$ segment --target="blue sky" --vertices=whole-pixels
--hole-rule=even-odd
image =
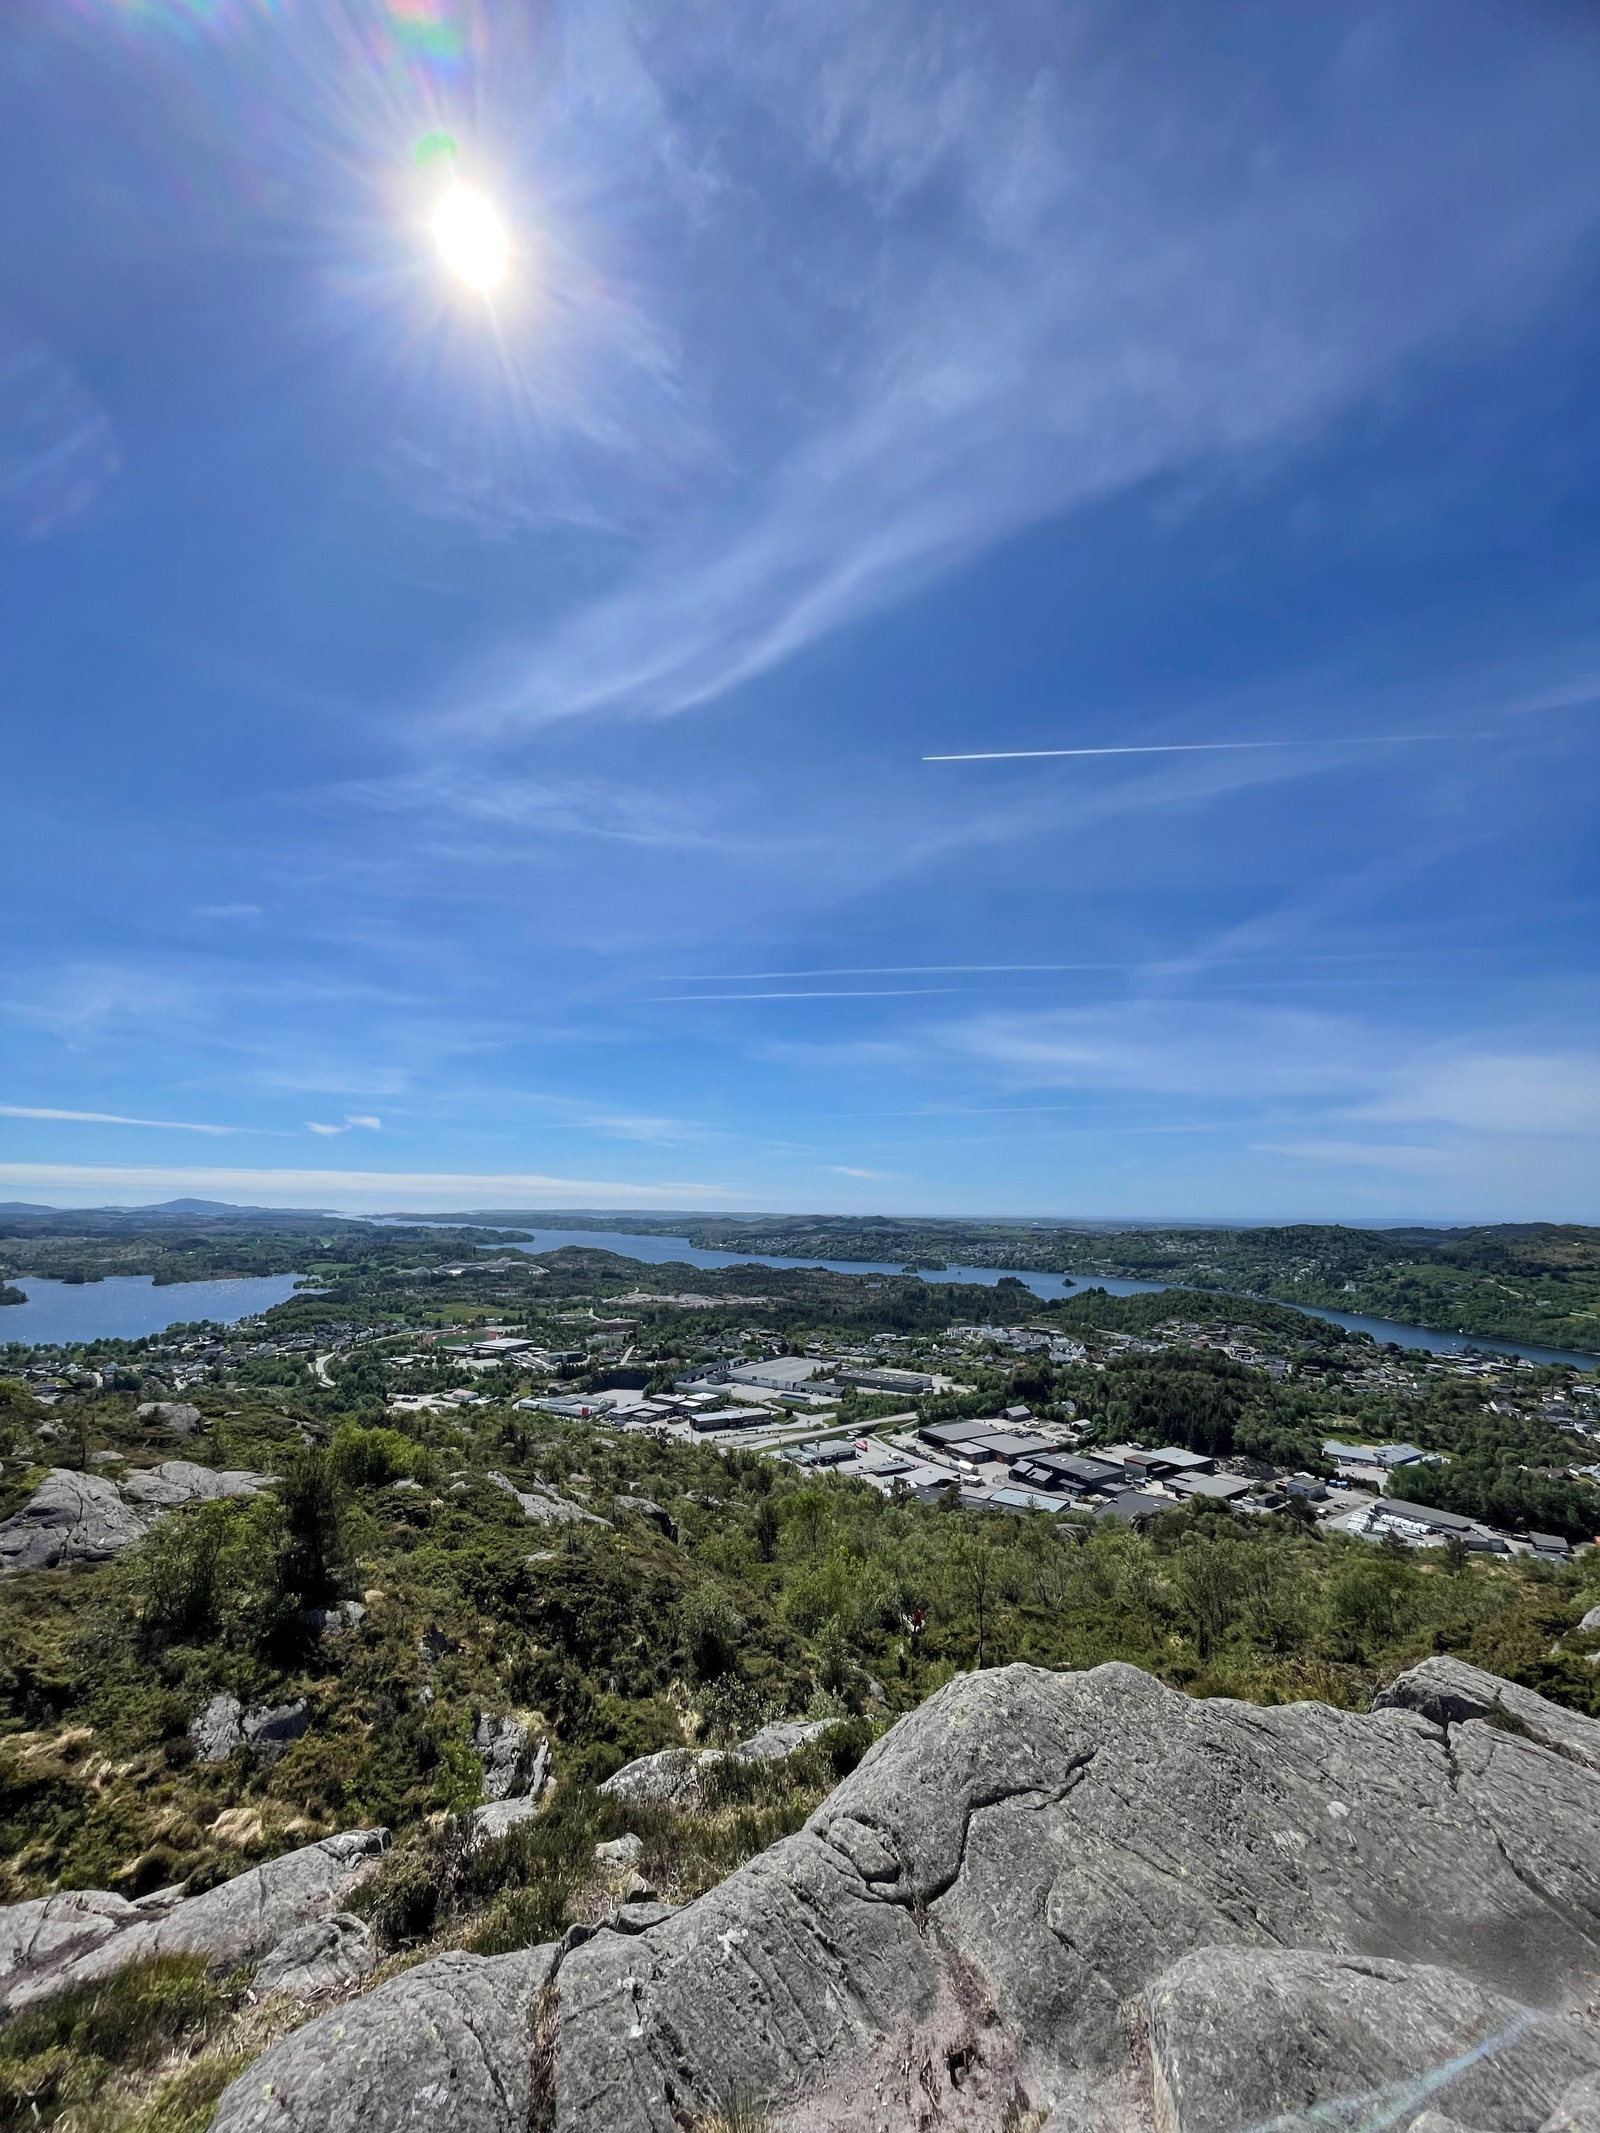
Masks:
[[[354,1208],[595,1205],[1217,1217],[1599,1219],[1600,394],[1600,25],[1559,0],[1274,6],[1147,4],[458,5],[438,0],[17,0],[0,65],[9,214],[0,227],[0,693],[8,709],[2,1198],[73,1204],[202,1196]],[[511,272],[487,298],[451,279],[427,227],[448,169],[413,152],[439,126],[511,231]]]

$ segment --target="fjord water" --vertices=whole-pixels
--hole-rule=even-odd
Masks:
[[[265,1310],[293,1294],[299,1276],[293,1274],[230,1278],[155,1286],[152,1276],[111,1276],[81,1285],[24,1276],[11,1284],[22,1289],[28,1302],[0,1308],[0,1343],[69,1344],[110,1338],[134,1339],[163,1331],[172,1324],[208,1321],[227,1325]]]
[[[904,1270],[900,1262],[835,1261],[694,1248],[686,1238],[604,1231],[536,1230],[516,1248],[532,1253],[549,1251],[565,1245],[602,1249],[654,1264],[672,1262],[710,1269],[754,1263],[775,1267],[820,1266],[839,1273],[863,1275],[900,1275]],[[1440,1354],[1458,1354],[1474,1348],[1585,1370],[1595,1367],[1596,1356],[1520,1342],[1448,1333],[1306,1305],[1294,1305],[1307,1314],[1371,1336],[1375,1341]],[[1053,1300],[1095,1287],[1120,1296],[1163,1291],[1174,1284],[1099,1276],[1080,1278],[1047,1272],[953,1265],[918,1277],[934,1281],[994,1285],[1007,1276],[1020,1280],[1041,1299]]]
[[[227,1325],[265,1310],[294,1292],[299,1276],[288,1274],[154,1286],[150,1276],[121,1276],[81,1285],[23,1277],[19,1282],[29,1302],[0,1309],[0,1342],[68,1344],[106,1338],[133,1339],[165,1330],[170,1324],[208,1321]],[[698,1248],[686,1238],[624,1232],[543,1229],[530,1232],[514,1247],[531,1254],[572,1246],[599,1249],[652,1264],[676,1263],[709,1270],[756,1263],[776,1268],[817,1266],[848,1275],[901,1275],[902,1263],[803,1259]],[[1584,1370],[1595,1367],[1596,1357],[1527,1343],[1446,1333],[1328,1309],[1298,1306],[1309,1314],[1399,1346],[1447,1355],[1476,1348]],[[1094,1287],[1119,1295],[1162,1291],[1172,1284],[1097,1276],[1081,1279],[1048,1272],[953,1265],[918,1278],[991,1287],[1010,1275],[1043,1300],[1054,1300]]]

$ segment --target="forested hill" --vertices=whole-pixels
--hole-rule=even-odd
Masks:
[[[966,1264],[1165,1281],[1375,1315],[1448,1332],[1538,1341],[1587,1353],[1600,1352],[1600,1227],[1538,1223],[1446,1229],[1369,1230],[1328,1225],[1239,1229],[1173,1227],[1114,1230],[1047,1224],[814,1216],[656,1218],[612,1215],[606,1222],[639,1233],[687,1232],[696,1246],[807,1258],[885,1261],[931,1268]],[[519,1213],[518,1218],[557,1228],[572,1215]]]

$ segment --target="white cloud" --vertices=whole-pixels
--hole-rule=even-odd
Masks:
[[[1388,1093],[1361,1107],[1358,1116],[1376,1121],[1437,1121],[1475,1132],[1520,1135],[1586,1136],[1600,1134],[1600,1057],[1592,1053],[1562,1052],[1545,1054],[1484,1053],[1413,1063],[1396,1075]]]
[[[0,1162],[0,1183],[19,1189],[69,1192],[79,1204],[100,1204],[109,1194],[126,1193],[178,1196],[207,1194],[248,1195],[258,1204],[359,1206],[369,1210],[428,1205],[446,1207],[525,1207],[539,1203],[624,1206],[644,1199],[689,1206],[701,1200],[738,1198],[747,1189],[704,1182],[575,1179],[536,1174],[84,1165]]]
[[[381,1118],[369,1115],[347,1115],[342,1123],[337,1125],[307,1121],[307,1131],[320,1136],[337,1136],[353,1129],[381,1130]]]
[[[671,1143],[704,1138],[704,1129],[676,1119],[645,1116],[603,1116],[584,1119],[582,1125],[607,1137],[655,1143]]]
[[[1454,1176],[1462,1167],[1458,1153],[1431,1147],[1394,1144],[1360,1143],[1344,1139],[1253,1144],[1257,1152],[1318,1164],[1375,1169],[1403,1176],[1436,1177]]]
[[[1320,122],[1291,122],[1279,103],[1227,74],[1200,19],[1154,8],[1144,29],[1107,9],[1002,8],[984,35],[969,12],[923,0],[877,7],[780,7],[755,39],[704,38],[670,15],[637,50],[611,41],[603,64],[652,87],[642,106],[661,133],[631,144],[648,167],[697,159],[712,181],[661,240],[660,336],[725,414],[692,509],[667,512],[618,582],[478,677],[458,708],[461,725],[486,731],[609,708],[659,715],[707,701],[1037,520],[1175,468],[1304,436],[1442,336],[1496,333],[1552,294],[1597,219],[1592,186],[1556,180],[1587,123],[1566,40],[1510,25],[1470,64],[1457,54],[1449,8],[1423,6],[1402,45],[1382,9],[1275,54]],[[700,249],[743,294],[735,331],[724,306],[696,314],[684,292],[704,285]],[[781,282],[767,268],[782,170],[796,191]],[[605,478],[621,502],[633,482],[626,422]],[[736,110],[756,113],[761,166],[744,167]],[[1230,117],[1219,124],[1207,83],[1226,89]],[[1428,84],[1425,98],[1394,94],[1408,73]]]
[[[245,1132],[252,1129],[204,1123],[172,1121],[94,1112],[0,1104],[0,1116],[34,1120],[105,1124],[193,1132],[216,1136]]]
[[[882,1171],[846,1165],[831,1165],[826,1166],[832,1174],[863,1180],[889,1182],[894,1180],[896,1174]]]
[[[1083,1088],[1233,1099],[1357,1099],[1373,1086],[1364,1033],[1332,1016],[1305,1012],[1261,1010],[1190,1001],[1133,1001],[1080,1010],[979,1016],[938,1033],[947,1046],[991,1064],[1011,1086]]]

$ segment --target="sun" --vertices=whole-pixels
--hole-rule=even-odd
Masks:
[[[444,262],[455,275],[470,288],[487,294],[503,281],[509,265],[510,245],[506,227],[496,208],[483,194],[455,183],[441,196],[429,225]]]

